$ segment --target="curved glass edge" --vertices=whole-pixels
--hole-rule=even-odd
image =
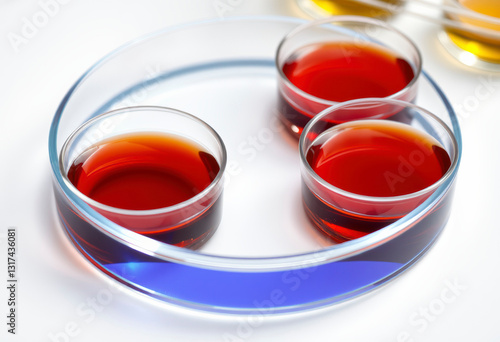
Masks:
[[[462,139],[461,130],[459,124],[458,118],[452,106],[447,97],[443,91],[434,80],[427,72],[423,71],[423,73],[426,78],[430,83],[438,94],[442,100],[447,110],[450,115],[450,119],[452,124],[452,129],[456,139],[458,147],[458,161],[457,170],[460,163],[462,155]]]
[[[284,257],[262,258],[234,258],[202,254],[177,247],[158,243],[137,234],[124,229],[91,210],[85,203],[79,203],[78,199],[73,197],[62,181],[62,177],[58,174],[57,139],[57,129],[66,104],[75,90],[98,66],[130,46],[161,34],[200,24],[196,23],[160,31],[143,38],[135,40],[100,60],[76,82],[64,98],[56,113],[51,126],[49,138],[49,152],[50,160],[57,186],[67,195],[73,204],[78,206],[87,216],[92,218],[103,233],[127,245],[163,260],[193,265],[197,267],[222,271],[269,272],[280,270],[306,267],[313,260],[316,265],[322,265],[337,259],[345,258],[358,254],[367,249],[376,247],[395,234],[402,231],[423,215],[425,211],[438,201],[454,180],[458,166],[453,177],[418,208],[401,220],[375,233],[362,238],[327,248],[322,251]],[[458,153],[459,162],[461,157],[461,136],[456,115],[444,94],[437,85],[424,71],[423,73],[441,97],[449,113],[459,147]],[[302,20],[283,17],[247,17],[245,18],[233,18],[229,20],[212,20],[204,22],[205,24],[222,23],[241,20],[260,21],[258,20],[279,21],[286,23],[302,23]],[[107,230],[100,228],[106,226]]]
[[[293,270],[281,270],[270,272],[232,272],[208,269],[172,262],[166,262],[136,250],[106,236],[90,222],[86,221],[61,190],[56,189],[56,200],[59,216],[70,239],[80,253],[108,276],[142,293],[163,301],[195,309],[214,312],[244,314],[275,314],[308,310],[344,301],[368,292],[388,282],[407,269],[428,251],[442,231],[449,217],[453,189],[451,187],[429,215],[390,243],[352,258]]]

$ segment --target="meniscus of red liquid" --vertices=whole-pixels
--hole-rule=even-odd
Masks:
[[[201,192],[214,180],[220,168],[215,158],[202,147],[185,139],[171,135],[148,133],[119,136],[103,142],[88,149],[74,160],[68,172],[68,178],[81,193],[102,204],[116,208],[132,210],[147,210],[168,207],[186,201]]]

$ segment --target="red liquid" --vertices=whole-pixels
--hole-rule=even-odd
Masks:
[[[338,188],[355,194],[376,197],[391,197],[412,194],[428,187],[437,182],[447,171],[451,164],[450,157],[441,145],[433,138],[405,124],[382,120],[367,120],[348,123],[345,128],[320,136],[306,154],[307,161],[317,175],[327,182]],[[319,198],[304,185],[304,203],[308,214],[324,233],[338,241],[360,237],[383,227],[395,221],[422,203],[431,193],[391,204],[386,203],[348,200],[339,194],[324,191]],[[337,206],[327,204],[322,198],[328,198],[328,203],[335,202]]]
[[[102,204],[116,208],[131,210],[148,210],[169,207],[185,201],[195,196],[210,185],[220,170],[219,165],[215,158],[200,146],[175,136],[147,133],[120,136],[103,142],[90,148],[76,158],[68,172],[68,178],[81,193]],[[183,246],[189,245],[211,234],[216,227],[221,214],[212,212],[219,207],[207,200],[177,212],[133,215],[122,214],[94,208],[112,221],[139,232],[144,232],[153,238]],[[207,208],[203,207],[204,203],[210,203]],[[194,218],[192,216],[200,213],[204,213]]]
[[[333,43],[319,43],[306,46],[293,53],[285,62],[282,68],[284,74],[291,83],[303,91],[320,99],[337,102],[341,102],[354,99],[372,97],[385,97],[395,94],[403,89],[412,81],[415,76],[413,69],[408,62],[391,51],[377,45],[364,42],[337,42]],[[294,103],[289,103],[285,98],[281,97],[280,110],[284,122],[288,127],[297,126],[296,133],[300,134],[303,128],[313,116],[328,107],[300,96],[291,89],[284,89],[286,96]],[[408,98],[401,98],[407,101],[413,101],[414,94],[410,94]]]

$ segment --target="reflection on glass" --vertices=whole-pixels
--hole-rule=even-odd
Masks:
[[[484,35],[468,32],[458,29],[447,28],[444,35],[440,37],[443,44],[450,52],[462,62],[468,65],[481,67],[493,70],[500,70],[500,4],[498,0],[446,0],[446,4],[469,10],[473,13],[484,14],[487,18],[492,19],[498,18],[498,23],[481,21],[480,19],[467,18],[459,15],[446,14],[447,17],[465,24],[492,30],[490,35]]]
[[[390,16],[390,12],[382,9],[359,2],[355,0],[297,0],[300,7],[306,12],[314,17],[324,17],[332,15],[358,15],[372,17],[382,18]],[[378,0],[387,4],[396,5],[400,4],[401,0]]]

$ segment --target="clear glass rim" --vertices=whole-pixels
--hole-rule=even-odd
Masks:
[[[351,23],[362,23],[374,25],[386,29],[395,33],[408,42],[416,54],[417,60],[416,70],[412,79],[405,87],[397,92],[386,97],[387,99],[398,98],[410,90],[417,82],[421,75],[422,71],[422,56],[420,51],[414,42],[407,36],[392,26],[385,22],[377,19],[365,17],[348,15],[339,15],[339,16],[324,18],[303,24],[289,32],[281,41],[278,46],[275,57],[275,64],[280,78],[285,84],[288,87],[301,96],[313,102],[322,104],[326,106],[332,106],[342,102],[326,100],[308,93],[294,85],[288,78],[283,71],[280,64],[280,57],[282,49],[287,41],[302,31],[312,27],[332,23],[350,22]]]
[[[152,106],[130,106],[109,111],[96,116],[85,122],[72,132],[68,138],[64,143],[59,156],[59,170],[66,185],[75,196],[90,205],[101,210],[118,214],[132,216],[141,216],[163,214],[175,211],[192,205],[206,196],[217,187],[223,178],[227,162],[227,152],[223,141],[217,132],[209,125],[198,117],[183,111],[168,107]],[[124,113],[137,112],[143,112],[146,111],[156,111],[181,116],[189,119],[204,127],[215,139],[221,152],[220,169],[216,176],[206,188],[194,196],[184,201],[171,206],[154,209],[144,210],[134,210],[118,208],[101,203],[85,195],[78,190],[69,179],[64,169],[64,165],[67,160],[65,158],[69,147],[82,131],[93,125],[95,123],[110,117]]]
[[[323,264],[355,255],[375,247],[396,236],[407,229],[441,198],[451,184],[446,185],[439,189],[417,209],[398,221],[378,231],[361,238],[335,245],[316,251],[292,255],[272,257],[232,257],[206,254],[156,241],[126,229],[107,219],[94,211],[85,202],[79,203],[75,202],[61,178],[58,166],[57,138],[60,121],[68,101],[81,83],[103,64],[110,62],[113,58],[130,48],[136,48],[140,44],[166,34],[175,34],[176,31],[188,28],[203,27],[214,25],[226,25],[236,22],[240,23],[294,25],[304,24],[307,20],[297,18],[280,16],[238,16],[221,19],[211,19],[189,23],[167,28],[133,40],[118,48],[102,58],[83,74],[68,91],[58,107],[50,128],[49,139],[49,155],[55,184],[74,205],[91,219],[95,228],[114,239],[130,247],[162,260],[175,262],[193,267],[232,272],[267,272],[291,270]],[[461,155],[461,135],[457,117],[451,105],[445,95],[433,79],[423,72],[427,80],[442,100],[450,117],[460,147],[457,154]]]
[[[315,116],[309,121],[299,139],[299,150],[301,163],[308,174],[317,182],[330,191],[352,199],[363,201],[384,203],[385,202],[399,202],[418,197],[434,191],[444,183],[451,177],[458,165],[458,144],[453,133],[445,123],[438,117],[424,108],[405,101],[383,98],[364,98],[343,102],[326,109]],[[326,116],[337,110],[357,104],[362,105],[364,104],[369,105],[369,103],[376,104],[385,104],[410,107],[416,110],[422,115],[431,119],[437,123],[446,132],[452,143],[454,154],[449,168],[445,174],[436,182],[429,186],[419,191],[404,195],[382,197],[362,195],[350,192],[334,186],[323,179],[315,172],[307,161],[306,137],[317,123]],[[384,118],[376,119],[377,115],[369,118],[357,119],[334,126],[341,128],[353,122],[372,120],[384,120]]]

